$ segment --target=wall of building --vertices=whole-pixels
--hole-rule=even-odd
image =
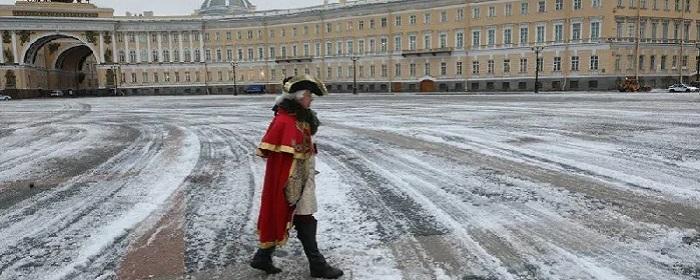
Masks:
[[[600,0],[537,0],[517,1],[497,0],[476,2],[445,0],[432,1],[410,0],[398,2],[349,3],[331,8],[318,7],[287,12],[259,12],[247,15],[223,17],[111,18],[93,20],[101,27],[92,29],[99,39],[89,43],[83,31],[66,30],[95,49],[101,65],[97,65],[100,89],[114,87],[106,78],[106,68],[117,68],[119,86],[124,89],[143,89],[146,93],[154,89],[187,89],[209,88],[226,93],[234,84],[277,84],[286,76],[305,73],[319,76],[335,91],[350,91],[354,71],[362,91],[419,90],[422,80],[434,81],[436,90],[458,91],[531,90],[534,86],[536,59],[533,47],[542,47],[540,77],[544,90],[567,90],[612,89],[623,77],[638,75],[658,87],[695,74],[698,49],[694,46],[700,35],[700,7],[698,0],[681,0],[677,10],[675,0],[664,0],[622,1]],[[21,30],[11,29],[3,47],[20,54],[27,48],[26,43],[18,42]],[[638,66],[635,39],[637,20],[642,30]],[[43,34],[38,30],[30,35],[30,41]],[[38,23],[39,29],[51,19]],[[113,63],[106,58],[111,51]],[[685,44],[681,54],[681,36]]]

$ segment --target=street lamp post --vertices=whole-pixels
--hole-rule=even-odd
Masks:
[[[237,61],[233,61],[231,62],[233,74],[234,93],[234,95],[238,95],[237,86],[236,68],[238,67],[238,63]]]
[[[357,94],[357,86],[356,63],[359,58],[360,57],[355,56],[351,57],[351,58],[353,62],[353,94]]]
[[[119,81],[118,72],[120,68],[121,67],[116,64],[112,64],[110,68],[111,68],[113,77],[114,87],[114,92],[115,96],[117,96],[119,95],[118,91],[119,91],[118,85]]]
[[[536,60],[535,85],[535,91],[533,92],[538,93],[539,91],[539,72],[540,66],[539,55],[543,48],[543,46],[535,46],[531,48],[533,49],[531,50],[535,51],[536,57],[535,56]]]

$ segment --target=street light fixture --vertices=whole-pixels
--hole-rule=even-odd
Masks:
[[[542,46],[535,46],[531,48],[535,53],[536,55],[536,64],[535,87],[535,91],[533,92],[538,93],[539,91],[539,74],[540,64],[539,55],[541,51],[542,51],[544,47]]]
[[[358,56],[352,56],[351,59],[353,62],[353,94],[357,94],[357,86],[356,63],[359,58]]]
[[[236,71],[237,66],[238,68],[239,63],[236,61],[232,61],[231,63],[233,72],[233,76],[234,90],[234,95],[237,95],[238,93],[237,88]]]

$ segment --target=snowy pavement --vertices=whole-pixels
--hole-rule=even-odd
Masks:
[[[370,96],[334,95],[316,99],[314,105],[323,123],[316,138],[318,146],[319,245],[330,262],[345,270],[347,279],[700,279],[700,94],[620,94],[596,93],[588,94],[496,95],[481,96],[431,95]],[[189,96],[36,100],[0,102],[0,279],[309,279],[307,263],[292,229],[288,245],[276,251],[275,262],[285,272],[268,278],[246,265],[256,246],[255,227],[265,162],[252,154],[270,120],[272,96]]]

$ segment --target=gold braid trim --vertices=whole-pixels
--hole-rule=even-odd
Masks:
[[[262,157],[266,157],[263,150],[274,152],[280,152],[292,154],[295,159],[307,159],[311,157],[311,153],[302,153],[298,152],[292,147],[284,145],[274,145],[266,142],[262,142],[256,150],[256,155]]]
[[[291,228],[293,223],[289,222],[288,221],[286,229],[286,232],[283,239],[281,240],[272,241],[268,242],[262,242],[258,244],[259,248],[264,249],[266,249],[274,247],[280,247],[285,245],[288,241],[288,232]],[[259,236],[260,234],[259,230],[256,230],[256,234]]]

